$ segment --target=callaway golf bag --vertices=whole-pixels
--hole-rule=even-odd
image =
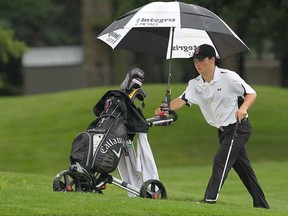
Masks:
[[[107,183],[115,185],[137,196],[156,199],[166,199],[167,195],[165,187],[159,180],[153,179],[144,182],[140,189],[122,180],[116,178],[109,174],[117,168],[121,154],[124,154],[126,144],[131,143],[136,133],[147,133],[150,125],[155,125],[158,120],[160,125],[172,123],[173,119],[167,118],[152,118],[147,121],[144,117],[141,110],[133,103],[137,99],[143,103],[147,95],[145,91],[141,88],[144,77],[144,72],[138,68],[129,71],[120,86],[120,90],[113,90],[106,92],[94,107],[93,112],[97,118],[88,126],[87,130],[77,135],[72,144],[72,148],[70,154],[70,163],[68,169],[57,174],[53,182],[53,190],[65,192],[92,192],[101,193],[106,187]]]

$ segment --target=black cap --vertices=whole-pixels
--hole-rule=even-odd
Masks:
[[[195,59],[203,59],[207,57],[216,57],[215,49],[210,45],[206,44],[203,44],[199,46],[195,49],[193,56],[192,55],[191,59],[197,58]]]

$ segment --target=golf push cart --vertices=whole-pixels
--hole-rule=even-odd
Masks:
[[[72,144],[72,148],[70,154],[70,163],[67,170],[60,171],[53,180],[53,190],[61,192],[92,192],[102,194],[104,189],[106,189],[106,184],[113,184],[127,191],[133,195],[145,198],[158,199],[167,199],[167,193],[163,184],[157,179],[149,179],[145,181],[140,188],[137,187],[126,181],[118,179],[110,174],[116,169],[119,163],[121,154],[127,154],[127,149],[131,143],[136,133],[148,133],[149,127],[154,126],[168,126],[177,120],[177,114],[169,109],[169,97],[166,93],[166,97],[160,106],[163,111],[163,115],[145,119],[140,108],[136,107],[134,103],[136,99],[142,102],[142,107],[144,107],[144,100],[147,96],[146,92],[141,88],[144,77],[144,72],[138,68],[134,68],[128,72],[124,80],[120,86],[120,90],[113,90],[106,92],[93,108],[93,112],[97,118],[88,126],[87,130],[77,135]]]

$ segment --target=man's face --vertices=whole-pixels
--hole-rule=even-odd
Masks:
[[[215,62],[215,58],[214,57],[210,58],[207,57],[203,59],[193,59],[195,67],[197,70],[199,74],[206,74],[214,71]]]

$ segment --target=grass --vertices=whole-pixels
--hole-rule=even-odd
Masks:
[[[216,205],[196,204],[195,201],[201,199],[208,178],[210,173],[210,166],[199,166],[179,167],[171,169],[167,168],[160,169],[161,179],[165,185],[168,192],[168,200],[152,200],[140,198],[128,198],[125,191],[113,185],[109,185],[103,195],[95,194],[51,192],[53,176],[49,175],[30,174],[2,172],[0,180],[0,197],[1,215],[78,215],[156,215],[193,215],[197,216],[228,215],[234,216],[253,215],[257,216],[274,215],[287,215],[288,207],[286,184],[286,180],[288,176],[286,170],[288,163],[271,162],[267,163],[256,163],[255,167],[271,207],[271,210],[252,208],[252,202],[248,193],[234,172],[231,173],[223,189],[218,202]]]
[[[160,173],[160,177],[168,191],[168,200],[145,200],[138,198],[127,198],[126,192],[111,185],[104,196],[94,194],[72,193],[52,193],[52,179],[60,171],[66,169],[72,141],[77,134],[85,129],[94,118],[91,112],[92,107],[108,88],[95,88],[49,94],[18,97],[6,97],[0,98],[0,203],[1,215],[172,215],[287,215],[287,193],[286,186],[287,172],[288,136],[287,131],[288,111],[287,90],[273,87],[255,86],[258,93],[258,100],[248,113],[255,132],[247,145],[251,160],[271,207],[269,211],[251,208],[251,199],[237,176],[232,172],[226,182],[217,205],[196,205],[194,201],[201,199],[209,177],[213,157],[217,147],[217,139],[215,129],[207,125],[199,111],[198,107],[184,108],[178,112],[179,118],[173,127],[151,127],[148,136]],[[164,97],[165,91],[165,85],[147,85],[143,86],[148,93],[144,114],[147,118],[153,115],[155,108],[159,106]],[[171,85],[172,91],[172,98],[176,97],[185,89],[185,85]],[[118,89],[117,85],[108,89]]]

